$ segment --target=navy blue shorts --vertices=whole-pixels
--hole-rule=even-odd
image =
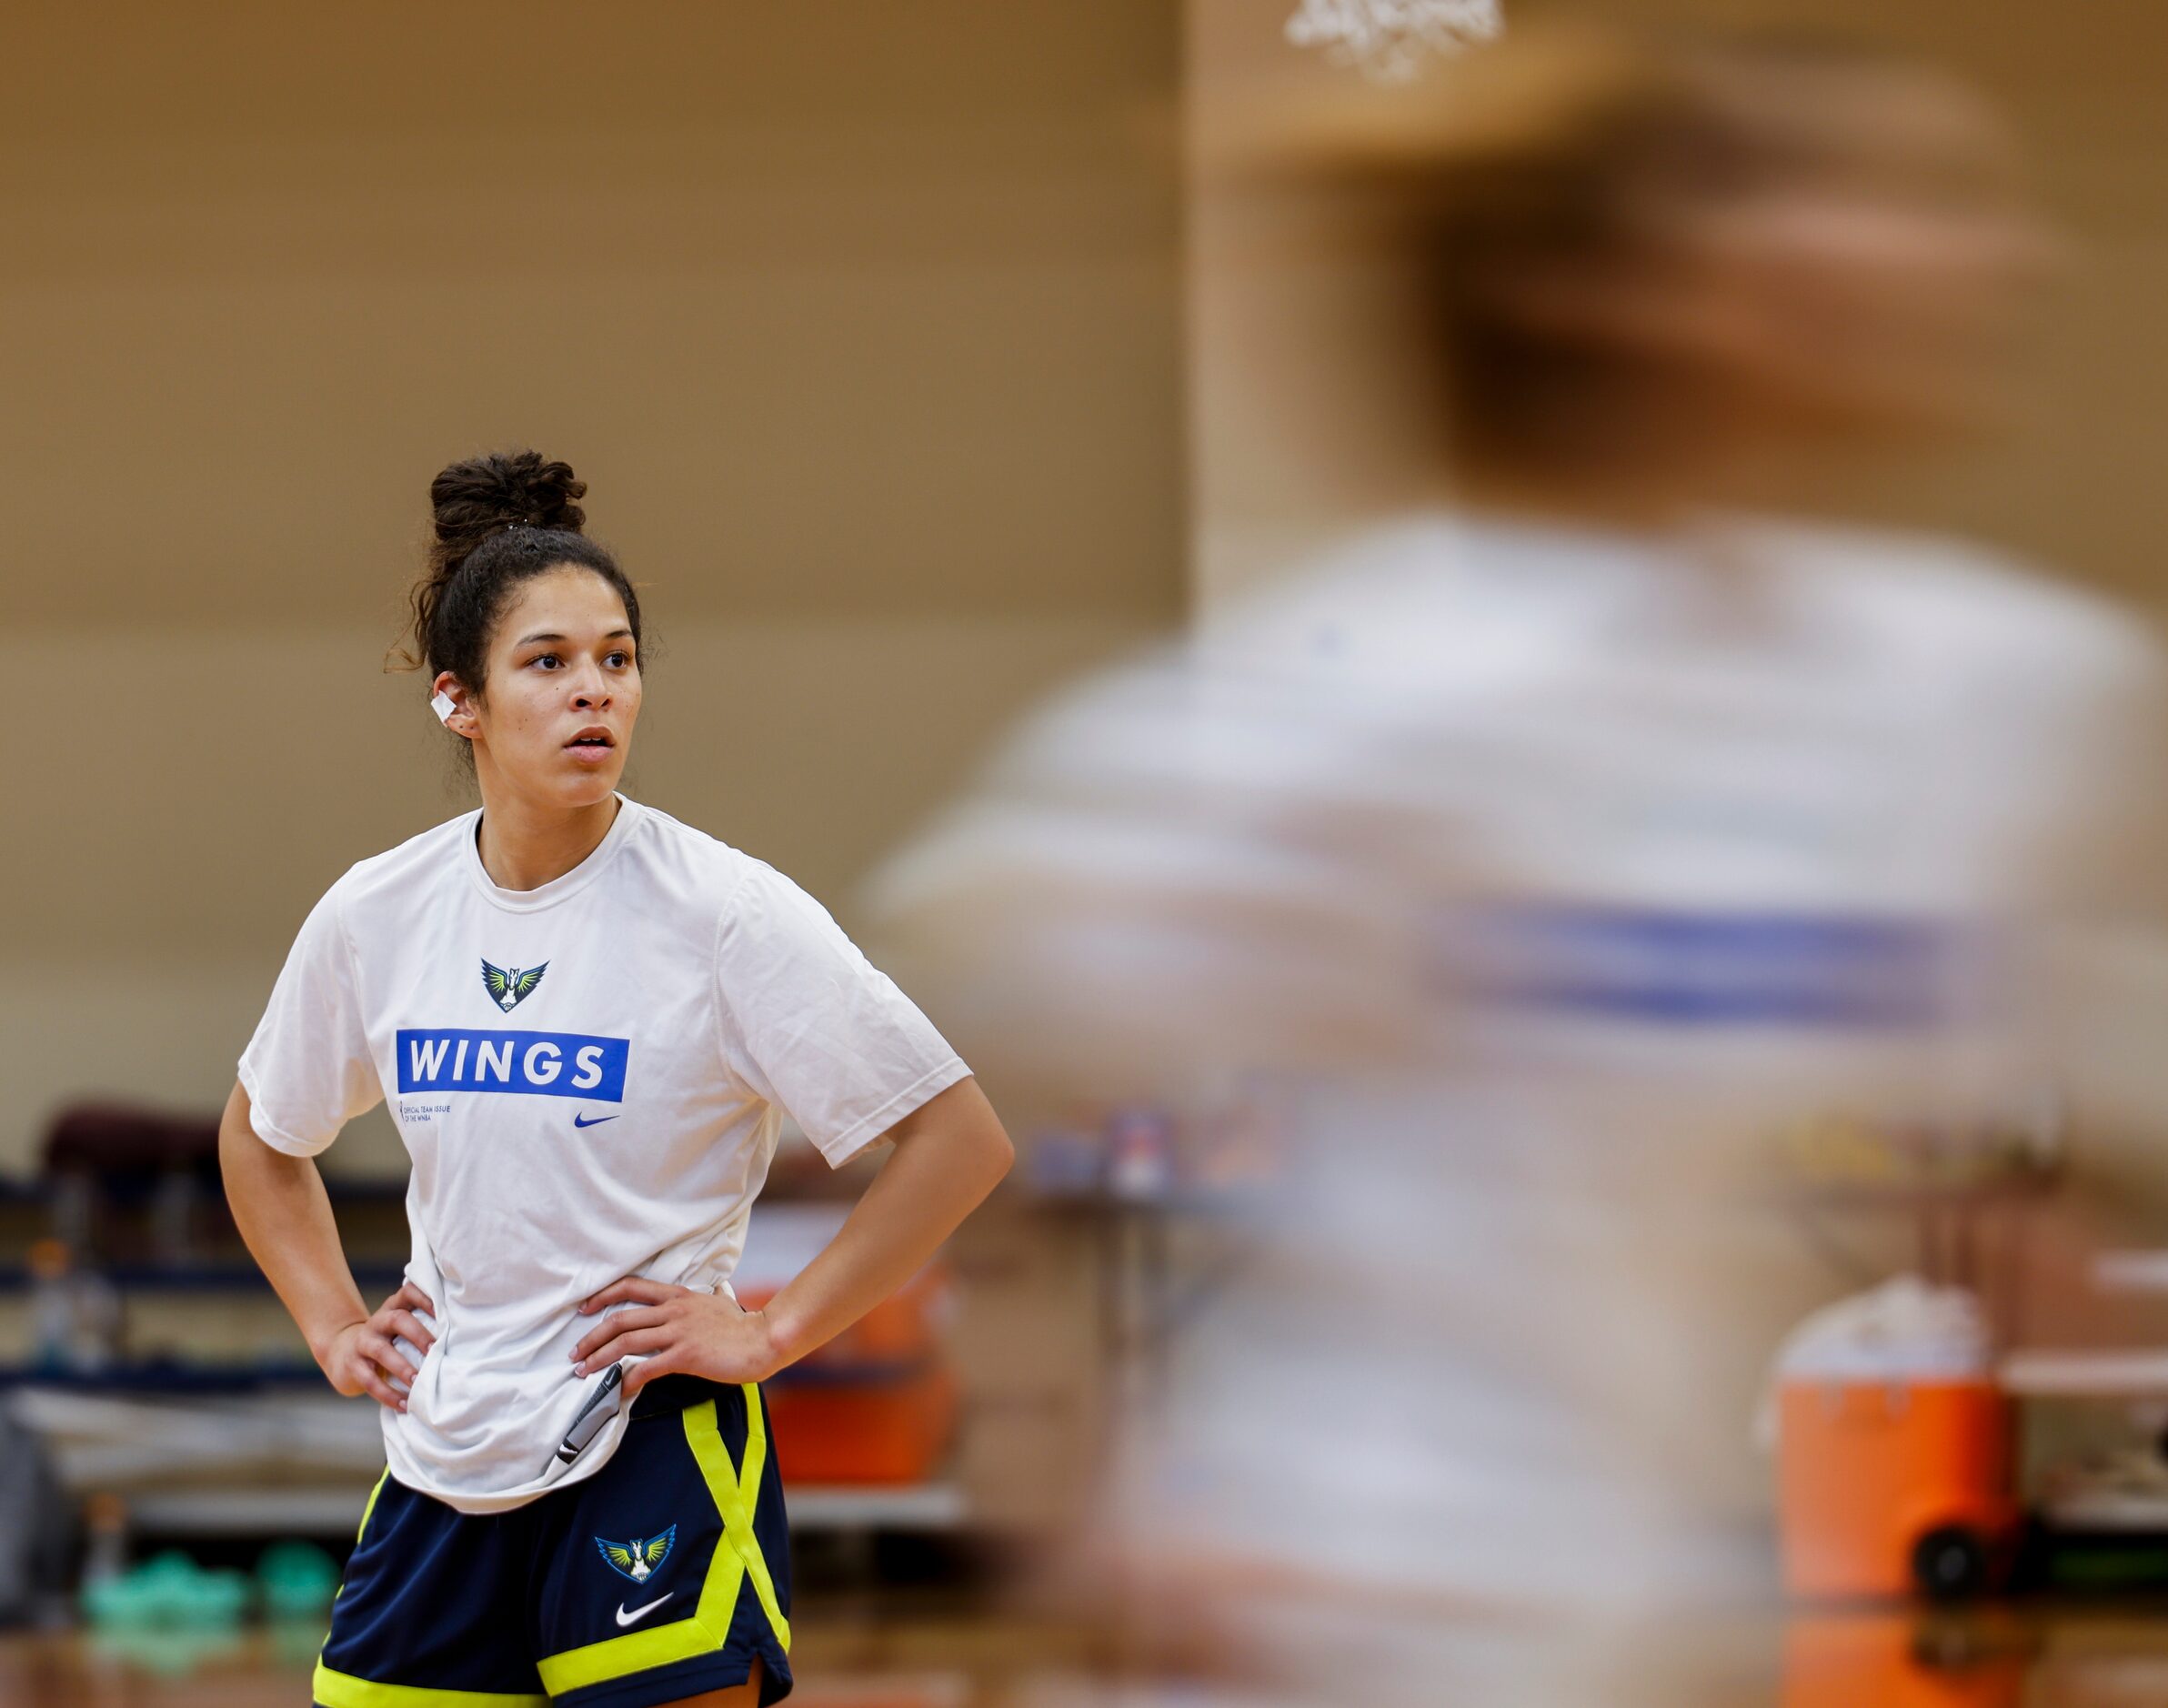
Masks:
[[[788,1696],[790,1592],[786,1516],[760,1391],[666,1378],[644,1392],[615,1455],[599,1473],[502,1514],[468,1515],[384,1477],[371,1497],[314,1679],[317,1708],[649,1708],[746,1682],[756,1656],[763,1665],[762,1704]]]

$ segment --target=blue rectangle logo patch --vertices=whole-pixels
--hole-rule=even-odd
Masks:
[[[437,1029],[398,1030],[396,1035],[399,1092],[465,1091],[547,1095],[612,1102],[622,1102],[630,1040],[587,1035],[526,1031]]]

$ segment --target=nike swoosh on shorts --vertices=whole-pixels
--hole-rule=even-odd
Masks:
[[[621,1628],[629,1626],[672,1598],[676,1592],[669,1592],[654,1601],[628,1613],[621,1602],[616,1612],[616,1623]]]

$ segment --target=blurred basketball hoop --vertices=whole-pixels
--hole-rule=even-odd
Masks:
[[[1494,38],[1503,28],[1499,0],[1303,0],[1285,25],[1286,38],[1296,46],[1322,48],[1332,63],[1353,66],[1380,82],[1400,82],[1414,76],[1428,55],[1455,52],[1469,43]]]

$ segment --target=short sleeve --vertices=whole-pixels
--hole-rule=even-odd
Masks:
[[[359,1008],[352,959],[341,923],[335,888],[309,913],[289,953],[262,1019],[239,1063],[239,1080],[251,1103],[252,1125],[264,1142],[289,1155],[313,1156],[328,1146],[345,1123],[373,1107],[382,1096]]]
[[[760,1096],[790,1114],[831,1166],[839,1166],[932,1097],[969,1076],[969,1069],[919,1010],[859,951],[819,903],[773,869],[755,861],[718,921],[716,959],[724,1048],[730,1067]]]

